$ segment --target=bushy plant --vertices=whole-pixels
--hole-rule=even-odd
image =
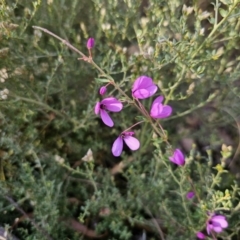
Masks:
[[[239,137],[238,105],[239,93],[239,0],[194,1],[166,0],[115,0],[71,1],[61,0],[33,1],[1,0],[0,65],[1,128],[0,149],[1,225],[21,239],[161,239],[239,239],[239,169],[237,165]]]

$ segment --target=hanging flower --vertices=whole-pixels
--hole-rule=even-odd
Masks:
[[[138,139],[134,137],[131,136],[134,135],[134,132],[123,132],[114,142],[112,147],[112,151],[113,155],[117,157],[121,155],[123,148],[123,140],[129,148],[134,151],[140,148],[140,143]]]
[[[101,102],[97,102],[95,106],[95,114],[98,115],[99,113],[102,120],[107,126],[112,127],[113,127],[114,124],[111,118],[108,114],[107,110],[111,112],[119,112],[122,110],[123,106],[121,102],[115,98],[114,97],[104,98]]]
[[[213,232],[219,233],[223,231],[223,229],[228,227],[228,223],[225,217],[226,216],[220,215],[212,215],[208,220],[206,226],[207,233],[210,235],[212,231]]]
[[[132,88],[132,94],[135,98],[140,99],[144,99],[150,97],[156,93],[157,89],[157,85],[154,84],[152,79],[150,77],[144,76],[139,76],[135,81]]]
[[[101,95],[104,95],[105,94],[107,90],[106,86],[102,86],[99,91],[100,96]]]
[[[95,42],[94,38],[89,38],[87,42],[87,44],[86,44],[88,49],[92,49],[94,47],[95,43]]]
[[[166,118],[170,116],[172,112],[172,108],[168,105],[163,105],[162,102],[164,98],[163,96],[160,96],[156,98],[152,104],[150,112],[150,116],[153,118],[159,119],[162,118]]]
[[[177,149],[173,152],[175,153],[170,157],[169,158],[170,161],[178,165],[184,165],[185,163],[185,158],[182,152],[180,151],[182,150]]]

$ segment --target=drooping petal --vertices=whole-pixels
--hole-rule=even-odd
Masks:
[[[121,136],[119,136],[114,142],[112,148],[112,154],[117,157],[121,155],[123,148],[123,140]]]
[[[140,143],[138,139],[134,137],[130,136],[124,136],[124,137],[123,139],[129,148],[134,151],[135,150],[139,149],[140,145]]]
[[[111,118],[108,114],[104,109],[100,109],[100,115],[102,120],[107,126],[112,127],[113,127],[114,124]]]
[[[114,112],[118,112],[122,110],[123,106],[123,105],[120,101],[113,97],[109,97],[111,98],[106,98],[101,101],[101,102],[105,107],[108,110]]]
[[[95,114],[98,115],[100,110],[100,104],[101,106],[100,102],[97,102],[95,106]]]

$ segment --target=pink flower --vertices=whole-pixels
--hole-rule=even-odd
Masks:
[[[170,157],[169,158],[170,161],[178,165],[184,165],[185,163],[185,158],[182,152],[180,151],[182,150],[177,149],[173,152],[175,153]]]
[[[208,234],[209,234],[213,231],[214,232],[219,233],[223,231],[223,229],[228,227],[228,223],[225,217],[226,216],[220,215],[212,215],[210,219],[208,219],[206,229]]]
[[[95,42],[94,38],[89,38],[86,45],[87,45],[87,48],[90,49],[94,47]]]
[[[197,236],[198,239],[205,239],[207,237],[201,232],[197,232],[196,236]]]
[[[104,98],[101,102],[97,102],[95,106],[95,114],[97,114],[98,116],[99,112],[102,120],[107,126],[112,127],[113,127],[114,124],[112,120],[108,114],[107,110],[111,112],[119,112],[122,110],[123,106],[121,102],[115,98],[114,97]]]
[[[196,194],[192,191],[191,191],[187,193],[186,196],[187,199],[192,199],[195,195]]]
[[[104,95],[106,93],[107,89],[105,86],[102,86],[99,91],[100,96],[101,95]]]
[[[171,107],[167,105],[163,105],[162,102],[164,98],[162,97],[164,96],[160,96],[156,98],[152,104],[150,112],[150,116],[157,119],[161,118],[165,118],[171,115],[172,111],[172,109]]]
[[[132,88],[132,94],[135,98],[140,99],[144,99],[150,97],[154,94],[156,93],[157,89],[157,85],[155,85],[150,77],[144,76],[139,76],[135,81]]]
[[[140,148],[140,144],[139,140],[134,137],[131,136],[134,135],[134,132],[123,132],[114,142],[112,147],[112,151],[113,155],[117,157],[121,155],[123,148],[123,141],[125,142],[130,149],[134,151]]]

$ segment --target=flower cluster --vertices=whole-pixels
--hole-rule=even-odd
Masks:
[[[123,109],[123,104],[117,99],[113,97],[108,97],[96,103],[95,108],[95,114],[100,116],[104,124],[109,127],[113,127],[114,123],[108,112],[119,112]],[[158,88],[151,78],[147,76],[140,76],[134,81],[132,89],[132,94],[133,98],[137,100],[140,99],[144,99],[148,98],[152,96],[156,93]],[[114,142],[112,148],[112,152],[115,157],[120,156],[122,152],[123,146],[124,142],[132,151],[139,149],[140,143],[137,138],[133,137],[134,132],[129,132],[125,130],[119,136]],[[153,102],[150,110],[149,117],[155,119],[159,119],[166,118],[170,116],[172,112],[172,107],[163,104],[164,96],[158,96]],[[171,157],[171,159],[176,158],[176,161],[170,160],[179,165],[183,165],[184,157],[180,150],[175,150],[180,152],[177,152],[176,156]],[[99,93],[102,97],[107,92],[107,88],[108,84],[100,88]],[[86,46],[89,48],[91,41],[89,40]]]
[[[147,118],[158,119],[163,119],[169,117],[172,113],[172,107],[163,103],[165,97],[161,96],[157,96],[152,103],[149,113],[139,101],[153,96],[157,92],[158,88],[151,78],[143,75],[137,78],[134,82],[132,88],[132,96],[139,106],[139,108],[142,112]],[[95,108],[95,114],[100,116],[104,124],[109,127],[113,127],[114,123],[112,119],[109,114],[109,112],[120,112],[123,108],[123,104],[119,100],[114,97],[107,97],[96,103]],[[132,151],[139,149],[140,143],[134,136],[133,138],[134,132],[127,131],[139,123],[133,125],[133,126],[122,132],[114,142],[112,148],[112,152],[115,157],[120,156],[122,152],[124,142]],[[171,157],[168,159],[175,164],[181,166],[185,164],[185,158],[180,149],[176,149]],[[91,50],[94,46],[95,42],[94,38],[89,38],[86,45],[89,51],[90,58],[92,57]],[[107,85],[103,86],[99,89],[99,94],[102,96],[107,93],[107,86],[112,83],[108,83]]]

